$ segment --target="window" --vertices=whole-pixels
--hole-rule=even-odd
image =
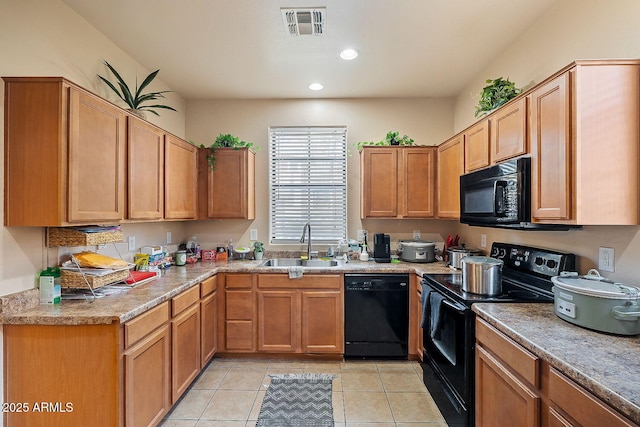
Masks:
[[[346,127],[271,127],[270,132],[269,154],[270,158],[270,243],[299,243],[304,226],[308,221],[311,225],[313,242],[335,243],[347,236],[346,224],[347,220],[346,197]]]

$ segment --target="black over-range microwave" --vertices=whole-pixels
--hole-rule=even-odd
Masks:
[[[562,225],[537,224],[531,222],[531,160],[528,156],[515,159],[508,160],[487,168],[465,174],[460,177],[460,222],[476,226],[524,229],[566,230],[576,226]]]

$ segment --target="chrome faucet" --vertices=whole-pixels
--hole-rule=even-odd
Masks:
[[[310,222],[307,222],[304,226],[302,234],[300,241],[300,243],[304,243],[305,241],[305,235],[308,229],[307,250],[307,259],[310,260],[311,258],[311,229]]]

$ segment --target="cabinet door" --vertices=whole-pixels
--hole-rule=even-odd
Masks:
[[[255,219],[255,154],[247,149],[236,150],[231,148],[224,148],[215,150],[215,169],[208,172],[207,181],[206,217],[212,219],[222,218],[249,219]]]
[[[437,209],[439,218],[454,219],[459,219],[460,215],[460,177],[464,172],[464,161],[463,138],[461,134],[444,143],[438,147],[437,171],[438,199]]]
[[[197,174],[197,148],[190,144],[171,135],[166,134],[165,139],[165,192],[164,196],[165,204],[165,218],[170,219],[195,219],[196,215],[196,206],[197,202],[196,198],[197,190],[196,184]]]
[[[101,221],[112,222],[121,220],[124,215],[126,115],[123,111],[92,95],[72,87],[70,89],[69,116],[68,187],[68,222],[85,223],[89,221]]]
[[[535,427],[540,425],[540,412],[541,398],[521,381],[505,366],[482,347],[478,345],[476,349],[476,426],[481,427],[507,426],[508,425],[528,427]]]
[[[526,112],[526,98],[524,97],[508,105],[501,108],[490,116],[490,132],[491,162],[495,163],[527,153],[526,126],[527,115]]]
[[[586,426],[593,425],[593,426],[628,427],[636,425],[623,417],[589,392],[551,367],[549,375],[549,400],[558,407],[561,412],[565,413],[572,419],[576,421],[576,425]]]
[[[297,350],[300,335],[299,331],[298,310],[298,291],[260,291],[258,294],[258,350],[262,352],[293,352]]]
[[[164,132],[144,121],[129,115],[128,120],[128,142],[127,146],[128,162],[128,181],[127,218],[137,220],[159,220],[163,218],[164,198]]]
[[[435,215],[435,196],[434,192],[435,184],[436,152],[436,148],[420,148],[402,147],[402,158],[399,174],[401,178],[400,187],[402,217],[411,218],[433,218]]]
[[[489,165],[489,119],[479,122],[467,130],[464,134],[464,159],[465,172],[468,172],[485,167]]]
[[[125,385],[125,394],[124,398],[126,426],[156,426],[171,407],[170,365],[171,361],[170,352],[170,338],[168,326],[163,326],[124,353]]]
[[[344,350],[344,326],[343,299],[341,291],[322,291],[302,291],[301,304],[302,323],[301,327],[302,353],[335,353],[342,354]]]
[[[217,291],[215,291],[201,300],[201,368],[204,368],[217,351],[217,318],[218,312],[217,308],[218,302],[218,296]]]
[[[201,352],[200,308],[199,304],[195,304],[171,320],[172,339],[171,357],[172,361],[172,403],[175,403],[184,392],[199,373],[201,366],[200,358]]]
[[[530,114],[529,133],[530,131],[532,182],[531,186],[532,220],[540,222],[547,220],[567,220],[571,218],[571,191],[572,181],[571,176],[570,93],[570,76],[567,72],[531,92],[529,96]]]
[[[361,218],[393,218],[398,216],[398,149],[391,147],[365,147],[360,154],[361,158],[360,166],[361,174]]]

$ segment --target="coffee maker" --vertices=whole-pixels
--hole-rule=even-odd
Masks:
[[[390,241],[390,235],[381,233],[375,233],[374,236],[374,242],[373,257],[375,262],[382,263],[387,263],[391,262]]]

